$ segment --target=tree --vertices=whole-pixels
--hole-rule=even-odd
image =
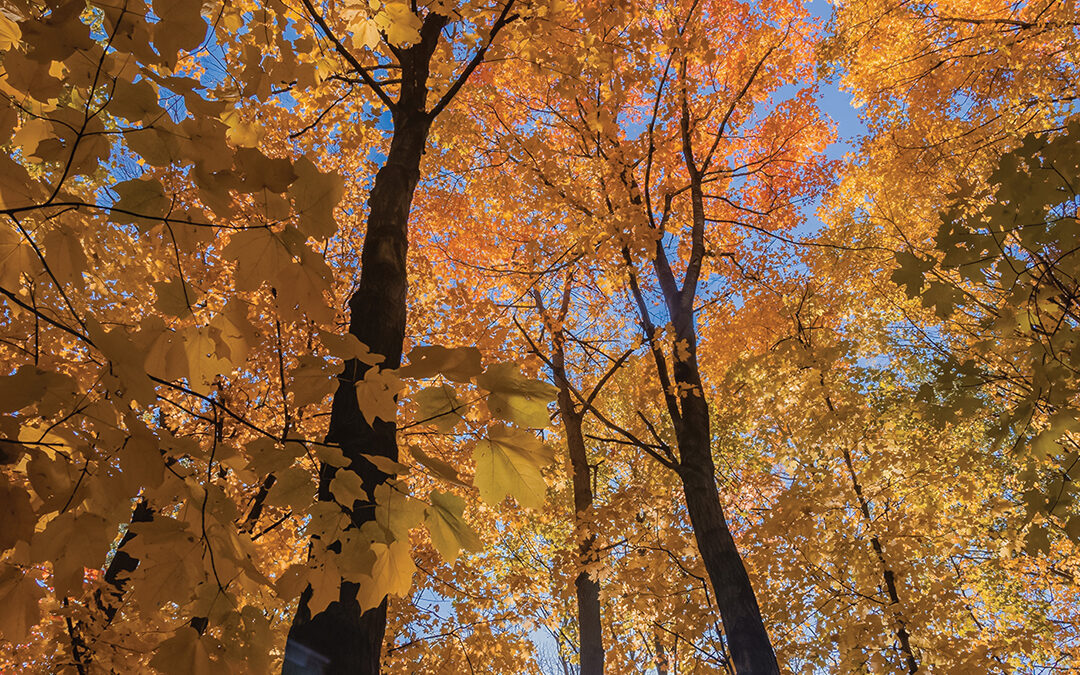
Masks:
[[[858,0],[835,8],[831,33],[798,2],[413,2],[187,3],[168,0],[5,1],[0,9],[0,220],[0,668],[21,672],[544,672],[559,669],[729,673],[793,671],[1047,671],[1075,666],[1080,625],[1075,494],[1075,123],[1075,9],[1060,4],[895,6]],[[833,73],[865,103],[866,137],[844,165],[822,154],[834,136],[816,87]],[[813,232],[806,215],[828,189],[823,229]]]
[[[606,264],[623,270],[641,323],[642,337],[651,352],[678,454],[662,438],[639,446],[680,477],[697,543],[710,576],[736,669],[742,672],[775,672],[775,659],[750,582],[728,528],[715,483],[709,415],[697,358],[696,306],[699,286],[709,274],[739,273],[735,269],[705,268],[707,228],[714,227],[787,228],[796,220],[794,202],[815,183],[790,169],[815,173],[813,154],[827,134],[816,118],[807,92],[755,119],[755,103],[766,101],[778,85],[804,77],[809,52],[798,10],[792,7],[763,18],[744,6],[687,5],[658,8],[646,13],[583,10],[582,38],[597,54],[594,68],[553,81],[532,105],[539,118],[510,119],[500,112],[494,126],[506,128],[509,160],[525,165],[525,175],[593,228],[578,245],[621,257]],[[709,45],[722,40],[740,41],[745,51],[730,60],[713,60]],[[646,293],[658,289],[669,333],[658,331]],[[745,148],[737,132],[759,133],[754,149]],[[602,65],[623,61],[630,65],[616,74]],[[549,66],[554,73],[572,72],[568,66],[557,62]],[[646,287],[639,266],[643,261],[650,273]]]
[[[27,418],[5,417],[9,463],[25,466],[6,490],[14,509],[12,546],[23,543],[5,577],[5,590],[20,598],[19,612],[4,634],[18,641],[37,623],[37,592],[25,571],[41,561],[52,561],[54,594],[71,613],[65,619],[74,667],[82,672],[108,653],[122,602],[131,598],[152,617],[162,603],[173,603],[189,626],[158,646],[152,667],[205,669],[230,649],[206,633],[209,627],[243,626],[230,637],[258,672],[267,660],[253,635],[268,630],[268,616],[257,608],[271,581],[254,565],[253,542],[291,517],[316,516],[308,528],[325,547],[341,546],[341,504],[357,529],[368,523],[383,528],[345,541],[361,547],[345,570],[326,554],[277,578],[280,597],[307,586],[295,632],[331,668],[379,670],[386,592],[405,593],[411,566],[404,533],[382,519],[394,488],[383,490],[397,458],[393,423],[394,377],[369,370],[373,364],[399,365],[404,330],[406,222],[430,125],[482,62],[500,30],[521,16],[509,4],[458,10],[460,35],[474,47],[458,69],[429,80],[430,61],[451,16],[433,11],[420,18],[404,5],[356,9],[331,18],[349,29],[335,34],[322,10],[308,3],[303,15],[277,4],[253,15],[236,6],[218,8],[211,39],[201,9],[155,5],[155,23],[141,3],[96,6],[68,3],[55,8],[20,8],[6,21],[8,122],[24,164],[9,159],[5,191],[5,294],[14,320],[11,345],[30,321],[34,346],[16,359],[33,361],[7,378],[22,393],[5,401],[5,411],[29,410]],[[394,125],[384,165],[373,185],[359,288],[351,296],[353,341],[319,329],[335,317],[326,297],[332,275],[309,241],[325,241],[335,230],[333,210],[342,191],[341,176],[320,173],[309,160],[271,158],[254,148],[270,134],[256,118],[271,115],[293,139],[312,129],[298,124],[306,109],[250,107],[271,95],[339,87],[355,77],[391,110]],[[324,398],[329,364],[311,350],[315,341],[347,364],[327,443],[312,441],[302,409]],[[266,398],[238,411],[229,399],[237,388],[277,371],[282,432],[268,432],[259,413]],[[455,502],[434,498],[427,518],[446,554],[471,536]],[[123,499],[106,508],[100,498],[114,490],[139,499],[100,588],[84,594],[82,568],[100,566],[127,508]],[[223,82],[213,96],[194,78],[216,54],[208,44],[229,45],[227,56],[243,65],[240,93]],[[260,364],[245,361],[257,337],[246,305],[269,311],[277,345]],[[124,249],[146,268],[106,270],[89,289],[82,280],[88,257],[102,262]],[[308,502],[308,469],[291,464],[304,455],[322,466],[319,495],[330,509]],[[379,46],[395,59],[400,78],[381,84],[371,49]],[[225,261],[235,261],[235,300],[211,279]],[[110,156],[121,173],[151,166],[143,175],[102,190],[113,175],[103,164]],[[267,506],[293,507],[269,529],[253,532]],[[348,75],[337,74],[318,48],[325,39],[348,67]],[[273,53],[249,49],[252,32],[275,37]],[[242,518],[243,484],[256,479],[260,487]],[[53,381],[64,392],[55,404],[38,405]],[[164,555],[170,536],[189,543],[183,554]],[[287,87],[271,94],[259,62]],[[490,387],[513,386],[513,374],[488,376]],[[423,367],[428,378],[447,365],[438,355]],[[77,530],[87,542],[69,549],[60,543]],[[159,396],[158,385],[179,393],[183,401]],[[175,279],[154,282],[175,263]],[[310,636],[324,635],[349,637],[327,643]],[[35,536],[36,520],[53,525]],[[137,328],[121,317],[144,317]]]

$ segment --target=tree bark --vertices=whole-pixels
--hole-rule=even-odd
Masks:
[[[428,138],[432,118],[426,109],[429,63],[447,17],[430,13],[424,23],[421,42],[403,51],[401,95],[393,111],[393,134],[385,163],[378,172],[369,199],[370,208],[361,256],[360,284],[349,300],[351,334],[372,351],[385,357],[379,368],[396,368],[400,365],[406,324],[408,217],[414,192],[420,178],[420,163]],[[342,581],[339,599],[313,617],[307,606],[312,589],[305,589],[290,629],[285,655],[286,669],[290,660],[303,662],[309,649],[327,660],[324,673],[379,674],[386,625],[387,601],[363,613],[356,599],[358,584]],[[389,477],[360,455],[367,454],[398,460],[395,423],[376,419],[372,424],[360,413],[355,386],[372,366],[353,359],[346,363],[333,399],[327,442],[339,444],[351,464],[341,469],[359,474],[368,495]],[[350,516],[356,528],[375,517],[373,502],[356,502]],[[338,469],[324,464],[320,470],[319,500],[331,501],[329,485]]]
[[[705,398],[697,355],[697,336],[694,303],[705,255],[705,215],[702,171],[694,157],[690,113],[684,90],[680,125],[684,159],[690,182],[691,217],[690,252],[681,289],[661,240],[656,241],[651,263],[673,330],[671,385],[668,380],[665,359],[656,342],[656,334],[628,252],[623,253],[629,267],[631,288],[664,392],[679,454],[677,469],[694,535],[713,589],[736,673],[740,675],[779,675],[779,667],[751,583],[725,518],[715,478],[709,408]]]
[[[578,561],[582,568],[575,580],[580,647],[579,651],[580,675],[603,675],[605,655],[603,641],[598,581],[590,576],[585,568],[598,560],[595,536],[586,530],[585,517],[592,510],[593,498],[590,470],[582,427],[583,412],[575,409],[565,368],[565,351],[562,335],[556,332],[553,341],[552,371],[558,391],[559,414],[564,427],[571,465]]]
[[[677,435],[680,457],[679,474],[694,535],[713,589],[736,672],[740,675],[772,675],[780,672],[751,583],[725,518],[715,479],[715,467],[712,456],[709,410],[703,394],[696,358],[696,336],[691,332],[682,339],[689,341],[688,357],[675,360],[674,377],[677,384],[691,387],[682,400],[681,428]]]

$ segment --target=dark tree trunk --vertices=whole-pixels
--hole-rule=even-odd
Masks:
[[[446,18],[431,13],[424,24],[421,42],[402,52],[402,92],[393,112],[394,130],[386,161],[376,176],[369,200],[370,211],[361,256],[360,284],[349,301],[351,333],[372,352],[384,356],[380,368],[396,368],[400,365],[406,324],[408,217],[414,192],[420,178],[420,162],[426,146],[431,120],[426,104],[429,63]],[[327,661],[322,672],[335,674],[376,675],[380,672],[388,600],[363,613],[356,599],[358,585],[343,580],[339,599],[313,617],[307,606],[312,590],[304,591],[289,633],[285,657],[285,673],[290,672],[290,663],[304,663],[312,650]],[[325,464],[320,471],[319,500],[330,501],[329,485],[337,470],[352,471],[359,475],[368,494],[389,477],[360,455],[377,455],[397,460],[396,423],[379,420],[369,424],[359,410],[354,383],[362,379],[371,367],[354,359],[346,363],[333,401],[327,442],[338,443],[351,464],[341,470]],[[357,502],[350,515],[356,528],[374,517],[374,504]]]
[[[575,536],[577,540],[578,562],[583,568],[597,560],[595,535],[588,533],[585,526],[585,516],[592,510],[593,498],[591,478],[582,426],[583,413],[575,409],[565,369],[565,352],[561,334],[556,334],[554,341],[555,346],[552,362],[553,375],[558,391],[559,414],[564,426],[571,465],[575,515]],[[580,675],[603,675],[605,654],[603,645],[599,583],[582,568],[575,580],[580,646]]]
[[[652,264],[673,327],[672,364],[671,377],[675,387],[669,387],[665,361],[655,342],[655,332],[636,278],[631,277],[631,286],[665,391],[667,406],[676,435],[679,457],[677,467],[695,539],[713,589],[735,670],[738,675],[779,675],[779,667],[750,580],[726,521],[715,480],[709,407],[705,398],[697,355],[697,337],[694,305],[703,262],[706,256],[705,228],[706,224],[702,171],[694,157],[689,106],[684,94],[680,124],[684,158],[690,181],[691,219],[691,248],[681,289],[662,243],[656,243]]]
[[[681,428],[677,437],[680,456],[679,474],[694,535],[713,588],[736,672],[740,675],[770,675],[779,673],[778,666],[751,583],[725,518],[715,479],[715,468],[712,455],[710,424],[708,404],[702,394],[702,385],[696,355],[696,337],[692,321],[680,326],[678,321],[676,331],[689,347],[684,353],[686,358],[676,358],[673,370],[674,380],[690,392],[682,398]]]

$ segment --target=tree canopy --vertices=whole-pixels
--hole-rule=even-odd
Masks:
[[[1045,0],[986,2],[635,0],[263,0],[0,0],[0,438],[0,671],[36,673],[566,673],[1069,672],[1080,664],[1080,220],[1080,18],[1074,4]]]

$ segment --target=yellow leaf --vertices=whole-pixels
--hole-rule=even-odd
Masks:
[[[236,271],[235,276],[237,289],[243,291],[254,291],[265,281],[276,279],[280,273],[292,264],[292,254],[277,235],[266,228],[252,228],[233,234],[229,242],[221,252],[225,258],[236,262]]]
[[[510,421],[523,426],[542,428],[548,426],[550,421],[547,405],[557,394],[557,390],[550,384],[522,376],[514,363],[502,363],[493,365],[475,379],[476,385],[491,392],[486,403],[496,418]]]
[[[338,335],[325,331],[319,331],[320,340],[332,356],[345,360],[356,359],[368,365],[377,365],[386,359],[383,355],[373,353],[352,334]]]
[[[332,602],[339,600],[340,594],[341,578],[336,559],[337,555],[326,550],[321,557],[323,564],[310,572],[308,578],[312,593],[308,601],[308,607],[313,615],[323,611]]]
[[[290,378],[288,389],[292,394],[295,406],[303,406],[320,403],[334,391],[337,383],[334,372],[335,368],[326,363],[325,359],[310,354],[299,357],[299,366],[291,370],[289,374]]]
[[[216,670],[198,632],[190,626],[183,626],[177,630],[174,636],[159,644],[154,651],[154,656],[148,665],[164,675],[212,675]]]
[[[25,157],[34,157],[39,145],[47,140],[56,138],[52,124],[43,119],[34,118],[25,122],[13,136],[12,141],[22,152]]]
[[[396,396],[403,386],[402,382],[394,371],[387,369],[370,368],[366,373],[364,379],[356,383],[357,402],[361,412],[370,425],[378,418],[391,423],[396,419]]]
[[[375,17],[374,22],[386,35],[389,43],[395,46],[403,46],[417,43],[420,39],[419,30],[422,24],[419,18],[410,8],[408,4],[401,2],[387,2]]]
[[[330,491],[338,503],[351,509],[356,501],[367,501],[369,497],[363,487],[363,481],[357,473],[348,469],[339,469],[335,474],[329,485]]]
[[[546,486],[540,469],[553,461],[553,453],[532,434],[521,430],[499,426],[491,429],[488,439],[481,441],[473,452],[476,464],[475,483],[479,489],[481,498],[490,505],[498,505],[507,494],[513,496],[525,508],[539,508],[545,502]]]
[[[22,33],[17,24],[2,14],[0,14],[0,49],[7,50],[19,43]]]
[[[266,498],[266,504],[274,506],[288,506],[295,512],[302,512],[314,501],[315,487],[309,471],[298,467],[292,467],[275,472],[275,481]]]
[[[20,541],[29,542],[34,534],[34,528],[36,521],[31,502],[31,497],[25,488],[12,482],[0,474],[0,553],[13,547]]]
[[[18,567],[5,565],[0,577],[0,607],[4,607],[0,614],[0,635],[11,644],[24,643],[30,636],[30,631],[40,620],[39,600],[46,593],[33,574],[24,574]]]
[[[184,351],[187,362],[187,367],[189,386],[198,393],[208,395],[217,376],[229,372],[230,366],[228,361],[217,356],[217,345],[210,333],[210,328],[191,326],[184,330],[183,337]]]
[[[144,227],[151,226],[168,213],[171,207],[171,201],[165,194],[160,182],[155,179],[134,179],[115,184],[112,189],[118,196],[111,212],[111,220],[121,224],[134,224]]]
[[[381,39],[378,25],[372,20],[365,17],[353,23],[350,27],[353,37],[354,42],[373,50],[379,45]]]
[[[482,544],[473,529],[464,520],[463,515],[465,503],[462,499],[452,494],[437,492],[432,492],[430,496],[431,506],[426,509],[424,520],[429,531],[432,542],[444,559],[451,563],[455,561],[461,550],[479,550]]]
[[[314,450],[315,454],[321,462],[336,467],[347,467],[350,462],[341,449],[341,448],[335,445],[315,445]]]
[[[105,519],[94,514],[86,513],[76,515],[69,510],[50,521],[44,530],[35,534],[31,547],[31,557],[38,562],[50,561],[53,568],[53,586],[58,597],[81,595],[85,568],[99,568],[103,563],[115,533],[109,531]]]
[[[409,530],[419,525],[423,517],[424,511],[423,503],[410,497],[405,491],[405,486],[399,481],[388,481],[378,485],[373,492],[376,504],[375,513],[376,522],[387,532],[392,541],[408,541],[409,535]]]
[[[417,347],[409,352],[409,364],[399,369],[399,376],[418,379],[429,378],[439,374],[455,382],[467,382],[482,371],[481,360],[481,352],[476,347],[467,347],[449,348],[438,345]]]
[[[428,470],[433,475],[443,480],[462,486],[468,486],[459,476],[455,468],[449,464],[439,459],[426,454],[422,449],[417,446],[413,445],[409,447],[409,452],[414,459]]]
[[[217,330],[211,334],[216,344],[216,354],[234,369],[240,368],[246,360],[251,345],[257,342],[257,338],[254,328],[248,320],[246,306],[238,298],[232,298],[222,312],[216,315],[210,322],[210,327]]]
[[[159,98],[153,84],[148,80],[144,79],[134,83],[122,78],[117,78],[113,94],[107,109],[112,114],[126,119],[132,122],[148,121],[153,122],[155,117],[161,116],[162,112],[158,102]]]
[[[331,236],[336,232],[337,226],[333,216],[333,210],[344,194],[344,180],[337,172],[321,173],[309,159],[302,157],[294,163],[293,167],[298,177],[288,190],[288,194],[293,203],[293,209],[299,216],[299,227],[302,232],[315,239],[324,239]]]
[[[443,384],[438,386],[426,388],[412,395],[411,399],[417,406],[416,423],[431,425],[441,432],[450,432],[462,419],[462,412],[463,404],[452,387]]]
[[[372,568],[370,580],[363,580],[357,598],[362,610],[376,608],[389,593],[404,598],[411,588],[412,576],[416,568],[411,556],[411,549],[408,541],[394,541],[388,545],[376,542],[369,547],[376,557]]]
[[[153,283],[156,297],[154,307],[164,314],[176,317],[183,318],[191,315],[191,307],[198,302],[198,293],[180,277],[169,281]]]
[[[47,265],[59,282],[64,285],[71,285],[79,288],[83,287],[83,272],[87,266],[87,262],[80,238],[76,233],[66,228],[57,228],[46,234],[44,238],[45,256]]]
[[[15,289],[21,285],[22,274],[32,275],[37,269],[37,260],[32,249],[25,241],[22,235],[10,225],[0,226],[0,286],[10,289]],[[20,204],[9,204],[7,197],[0,185],[0,209]],[[0,174],[7,168],[0,163]]]
[[[227,126],[226,136],[229,142],[238,147],[257,147],[266,133],[263,127],[256,122],[246,122],[237,111],[227,111],[219,117]]]

